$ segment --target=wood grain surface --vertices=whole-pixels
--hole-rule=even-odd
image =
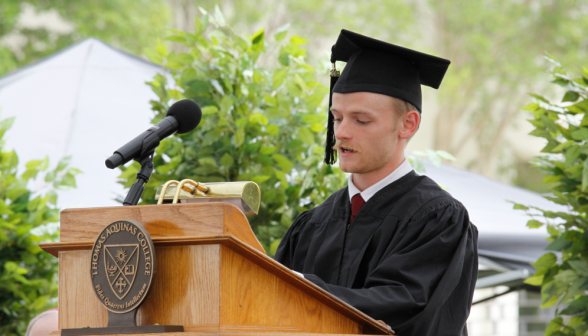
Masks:
[[[255,335],[262,331],[264,335],[305,335],[309,333],[354,334],[390,334],[386,327],[307,280],[302,278],[266,255],[253,233],[244,214],[236,206],[219,203],[208,203],[63,210],[61,220],[61,242],[42,244],[44,250],[59,257],[59,328],[106,327],[108,316],[106,310],[95,295],[89,275],[91,251],[95,237],[109,224],[120,219],[133,219],[142,223],[153,238],[157,259],[157,273],[150,292],[137,314],[137,325],[184,325],[186,333],[166,333],[165,336],[228,335]]]
[[[156,246],[157,266],[157,272],[151,291],[140,308],[137,317],[137,324],[142,325],[151,325],[156,323],[174,325],[215,325],[218,331],[219,317],[219,297],[220,245],[214,245],[170,246]]]
[[[238,253],[223,245],[222,252],[221,285],[221,328],[229,326],[241,327],[231,330],[242,331],[242,327],[259,328],[261,326],[272,326],[287,327],[299,332],[324,333],[358,334],[360,326],[347,317],[320,302],[318,297],[312,297]]]
[[[242,330],[244,326],[255,326],[276,331],[276,327],[287,329],[326,333],[346,333],[389,334],[388,330],[381,324],[305,279],[301,278],[271,258],[230,235],[222,235],[210,237],[194,237],[160,238],[154,241],[158,259],[157,279],[148,297],[138,313],[140,325],[158,324],[181,324],[189,328],[199,325],[210,325],[198,327],[198,331],[231,331]],[[60,264],[60,307],[79,316],[74,319],[59,320],[63,328],[106,326],[106,313],[90,287],[89,266],[91,244],[55,243],[50,245],[85,247],[83,251],[71,251],[66,248],[59,252]],[[70,307],[88,306],[81,310]],[[104,316],[96,315],[103,310]],[[68,287],[63,292],[61,285]],[[52,251],[60,251],[57,246]]]
[[[59,294],[58,302],[59,308],[59,328],[81,328],[86,326],[93,327],[106,327],[108,323],[108,316],[107,311],[100,302],[96,295],[92,286],[90,275],[90,266],[91,254],[89,249],[84,251],[65,251],[59,253],[59,280],[58,284]]]
[[[131,219],[140,222],[153,238],[166,237],[194,237],[211,236],[223,234],[230,234],[258,250],[265,253],[263,248],[253,233],[245,215],[236,206],[226,203],[209,203],[199,204],[170,204],[92,208],[66,209],[61,212],[60,223],[60,242],[78,243],[90,241],[94,242],[101,231],[109,224],[122,219]]]

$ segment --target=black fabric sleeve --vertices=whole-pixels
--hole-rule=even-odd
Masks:
[[[455,318],[453,326],[444,326],[444,333],[433,325],[445,322],[435,317],[450,296],[463,306],[471,305],[471,283],[475,284],[477,271],[477,230],[470,224],[467,212],[461,204],[452,202],[435,208],[425,213],[421,212],[419,218],[409,221],[407,233],[399,251],[390,246],[390,252],[384,256],[378,265],[369,275],[363,288],[348,288],[327,283],[314,274],[304,274],[304,277],[375,319],[383,320],[393,328],[397,334],[427,336],[433,330],[433,335],[460,335],[465,328],[466,317]],[[456,290],[458,295],[452,295]]]
[[[283,237],[279,245],[275,255],[274,259],[282,264],[287,267],[292,269],[293,260],[300,232],[302,231],[310,219],[312,214],[312,210],[308,210],[299,215]]]

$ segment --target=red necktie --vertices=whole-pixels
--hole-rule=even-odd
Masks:
[[[352,223],[355,217],[365,203],[364,199],[362,198],[360,194],[357,194],[352,197],[351,204],[351,216],[350,223]]]

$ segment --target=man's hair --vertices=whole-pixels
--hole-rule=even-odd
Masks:
[[[392,97],[393,101],[394,111],[396,124],[407,112],[412,111],[416,111],[420,114],[418,115],[421,116],[421,112],[415,107],[411,104],[401,99],[396,98]],[[417,130],[413,134],[407,141],[407,143],[411,139],[419,128],[420,126],[421,120],[419,117],[419,123],[417,126]]]

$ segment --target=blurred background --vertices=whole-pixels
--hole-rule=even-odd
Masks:
[[[550,54],[571,72],[580,74],[588,56],[588,2],[571,0],[435,0],[294,1],[246,0],[215,1],[179,0],[29,1],[1,0],[0,5],[0,117],[16,116],[15,125],[4,137],[8,148],[16,148],[22,159],[20,164],[39,157],[38,150],[46,139],[35,137],[53,121],[68,118],[70,109],[83,106],[95,115],[115,110],[100,105],[97,97],[91,98],[79,88],[84,80],[88,83],[85,90],[98,90],[134,113],[125,122],[143,117],[136,130],[122,129],[136,135],[155,117],[149,100],[158,98],[145,83],[158,73],[170,76],[161,66],[152,63],[147,51],[162,45],[172,53],[188,52],[185,45],[165,40],[171,33],[198,29],[195,17],[200,17],[204,11],[217,14],[237,33],[251,36],[263,28],[267,37],[283,30],[305,39],[305,61],[318,70],[317,81],[327,86],[330,50],[342,28],[449,59],[453,62],[439,90],[423,87],[423,118],[419,132],[409,144],[409,152],[444,150],[457,159],[441,170],[429,164],[425,167],[437,181],[464,198],[470,192],[494,194],[501,201],[517,193],[520,201],[541,201],[538,193],[549,191],[550,183],[541,183],[546,177],[529,163],[545,145],[545,140],[527,135],[534,127],[526,121],[532,114],[521,109],[533,99],[527,94],[535,92],[556,100],[565,92],[551,84],[550,63],[543,57]],[[555,310],[539,310],[541,302],[539,293],[522,286],[525,276],[493,282],[477,291],[475,301],[484,300],[473,307],[469,325],[471,335],[542,335]],[[72,167],[82,167],[83,154],[76,155],[76,146],[92,146],[78,141],[85,135],[83,131],[73,131],[73,124],[55,132],[64,134],[57,147],[49,147],[41,152],[61,157],[72,155]],[[528,263],[534,260],[527,256],[517,261],[526,267],[497,265],[488,260],[486,271],[491,275],[513,270],[533,272]],[[43,106],[53,96],[55,87],[64,87],[71,93],[67,107]],[[124,93],[116,86],[91,88],[110,71],[117,73],[120,86],[134,89]],[[124,189],[119,189],[100,196],[100,205],[113,205]],[[97,205],[85,203],[79,197],[63,195],[62,207]],[[270,68],[277,65],[277,49],[266,52],[273,57],[260,58],[258,62]],[[463,178],[461,186],[475,180],[487,190],[462,190],[455,177]],[[35,112],[19,119],[17,104]],[[129,138],[112,131],[113,142],[121,144]],[[99,69],[87,70],[83,64],[104,62]],[[90,181],[77,183],[78,189],[88,190],[92,185]],[[70,64],[82,64],[77,71],[64,70]],[[73,187],[77,184],[67,177],[61,185]],[[100,121],[89,118],[85,125],[102,125]],[[114,181],[121,172],[113,172],[106,177]],[[21,104],[40,104],[41,108],[25,107]],[[87,168],[69,175],[88,174]],[[75,120],[80,123],[85,120],[79,112]],[[478,221],[491,220],[491,213]],[[28,140],[28,148],[17,148]],[[30,98],[19,96],[29,90]],[[31,82],[23,85],[25,76]]]

